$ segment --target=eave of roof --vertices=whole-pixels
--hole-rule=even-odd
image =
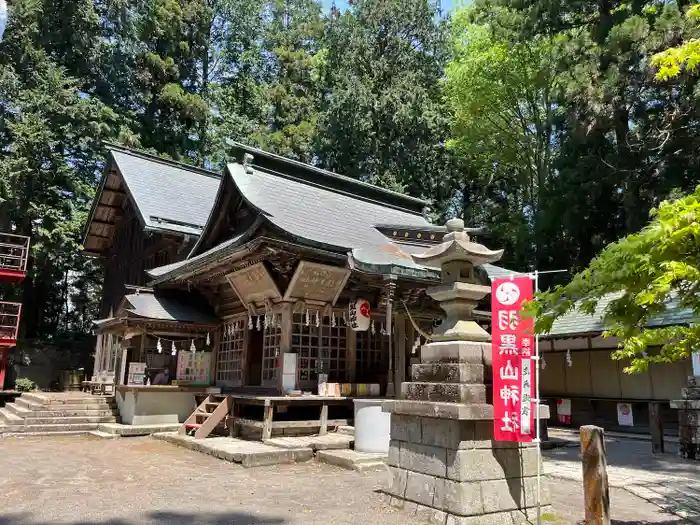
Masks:
[[[112,144],[107,144],[109,155],[95,197],[92,202],[88,220],[83,231],[83,245],[87,243],[90,232],[91,225],[95,219],[96,210],[100,206],[102,197],[110,173],[114,167],[119,172],[122,185],[144,230],[180,236],[187,235],[199,238],[209,213],[221,179],[220,174],[208,170],[158,157],[153,155]],[[134,188],[141,184],[141,176],[150,170],[132,166],[126,170],[120,164],[131,163],[134,158],[149,168],[156,164],[163,167],[164,172],[156,168],[151,174],[156,177],[168,177],[174,173],[182,177],[192,176],[203,177],[195,179],[185,188],[179,188],[179,185],[156,184],[152,182],[145,183],[168,189],[172,194],[160,198],[164,203],[151,199],[139,189],[140,195],[135,195]],[[91,255],[100,255],[94,251],[86,251]],[[212,184],[202,184],[208,180],[212,180]],[[206,210],[206,217],[201,212],[202,208]],[[154,214],[143,210],[144,206]],[[176,216],[169,216],[174,212]]]

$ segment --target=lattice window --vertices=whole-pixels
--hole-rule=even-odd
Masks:
[[[315,324],[315,319],[310,319],[309,326],[306,325],[306,315],[295,313],[293,319],[292,352],[298,353],[298,359],[299,381],[317,381],[318,377],[317,362],[319,355],[319,343],[318,330]]]
[[[336,316],[336,326],[333,326],[332,318],[327,317],[319,318],[319,326],[316,326],[316,315],[311,313],[307,327],[306,315],[297,313],[293,318],[292,351],[298,354],[299,381],[312,383],[318,381],[318,373],[328,373],[330,382],[341,382],[347,379],[347,328],[341,319]]]
[[[243,382],[243,372],[245,352],[245,345],[247,332],[247,323],[245,319],[238,319],[230,322],[224,325],[220,338],[219,352],[217,357],[216,378],[217,382],[223,382],[231,386],[240,386]]]
[[[321,334],[320,357],[320,372],[329,373],[329,382],[342,382],[346,381],[347,375],[347,363],[346,359],[347,347],[347,329],[342,320],[337,319],[336,326],[332,326],[332,319],[326,317],[319,328]]]
[[[356,347],[356,380],[359,382],[377,382],[377,376],[386,374],[388,372],[389,336],[380,334],[380,324],[375,321],[375,333],[373,334],[371,330],[361,332],[357,332]]]
[[[276,384],[281,340],[281,326],[272,324],[264,331],[263,348],[262,379],[262,384],[265,386]]]

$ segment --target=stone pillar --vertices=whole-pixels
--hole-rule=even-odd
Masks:
[[[491,351],[489,343],[462,342],[434,343],[423,346],[421,364],[412,366],[412,382],[403,384],[403,394],[406,400],[386,401],[383,409],[391,411],[391,438],[388,462],[392,477],[391,486],[386,490],[392,506],[423,514],[427,523],[458,525],[510,525],[527,521],[536,522],[537,488],[537,450],[535,445],[493,441],[493,406],[486,403],[484,377],[483,353]],[[547,512],[550,499],[543,479],[541,489],[542,513]]]
[[[682,458],[693,460],[700,460],[700,376],[692,376],[688,378],[687,388],[682,389],[682,399],[669,401],[671,408],[678,409],[679,423],[679,453]]]
[[[411,381],[402,384],[403,399],[385,401],[382,409],[391,413],[391,438],[388,462],[392,478],[391,484],[385,491],[392,506],[421,514],[426,523],[445,525],[509,525],[537,520],[537,485],[538,453],[535,445],[493,441],[493,406],[490,402],[485,381],[490,373],[491,353],[490,335],[473,321],[472,312],[476,303],[490,292],[489,288],[475,282],[473,265],[498,260],[503,252],[492,252],[483,246],[470,242],[461,220],[451,220],[447,224],[448,233],[441,244],[414,258],[418,264],[442,267],[442,284],[427,291],[447,313],[446,319],[434,334],[434,341],[421,348],[421,363],[411,366]],[[541,490],[542,513],[549,511],[549,495],[543,480]]]

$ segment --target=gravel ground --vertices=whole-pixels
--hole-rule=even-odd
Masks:
[[[374,490],[384,482],[384,473],[361,474],[315,463],[247,469],[166,443],[145,438],[128,438],[105,440],[84,437],[0,438],[0,525],[78,524],[113,525],[274,525],[358,525],[367,524],[396,525],[418,525],[417,521],[405,513],[387,508]],[[675,524],[681,522],[661,513],[658,508],[622,490],[613,490],[611,496],[614,508],[614,525],[630,525],[640,523]],[[580,485],[569,480],[551,480],[555,512],[559,518],[557,524],[576,524],[582,517],[582,499]]]

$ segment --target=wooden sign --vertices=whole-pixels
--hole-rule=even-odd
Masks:
[[[262,262],[240,270],[226,276],[227,279],[243,303],[247,306],[250,304],[263,303],[266,299],[277,300],[282,298],[281,294],[277,286]]]
[[[302,300],[306,302],[320,304],[335,304],[350,274],[350,269],[319,264],[301,260],[291,280],[284,297],[285,300],[293,299]]]

